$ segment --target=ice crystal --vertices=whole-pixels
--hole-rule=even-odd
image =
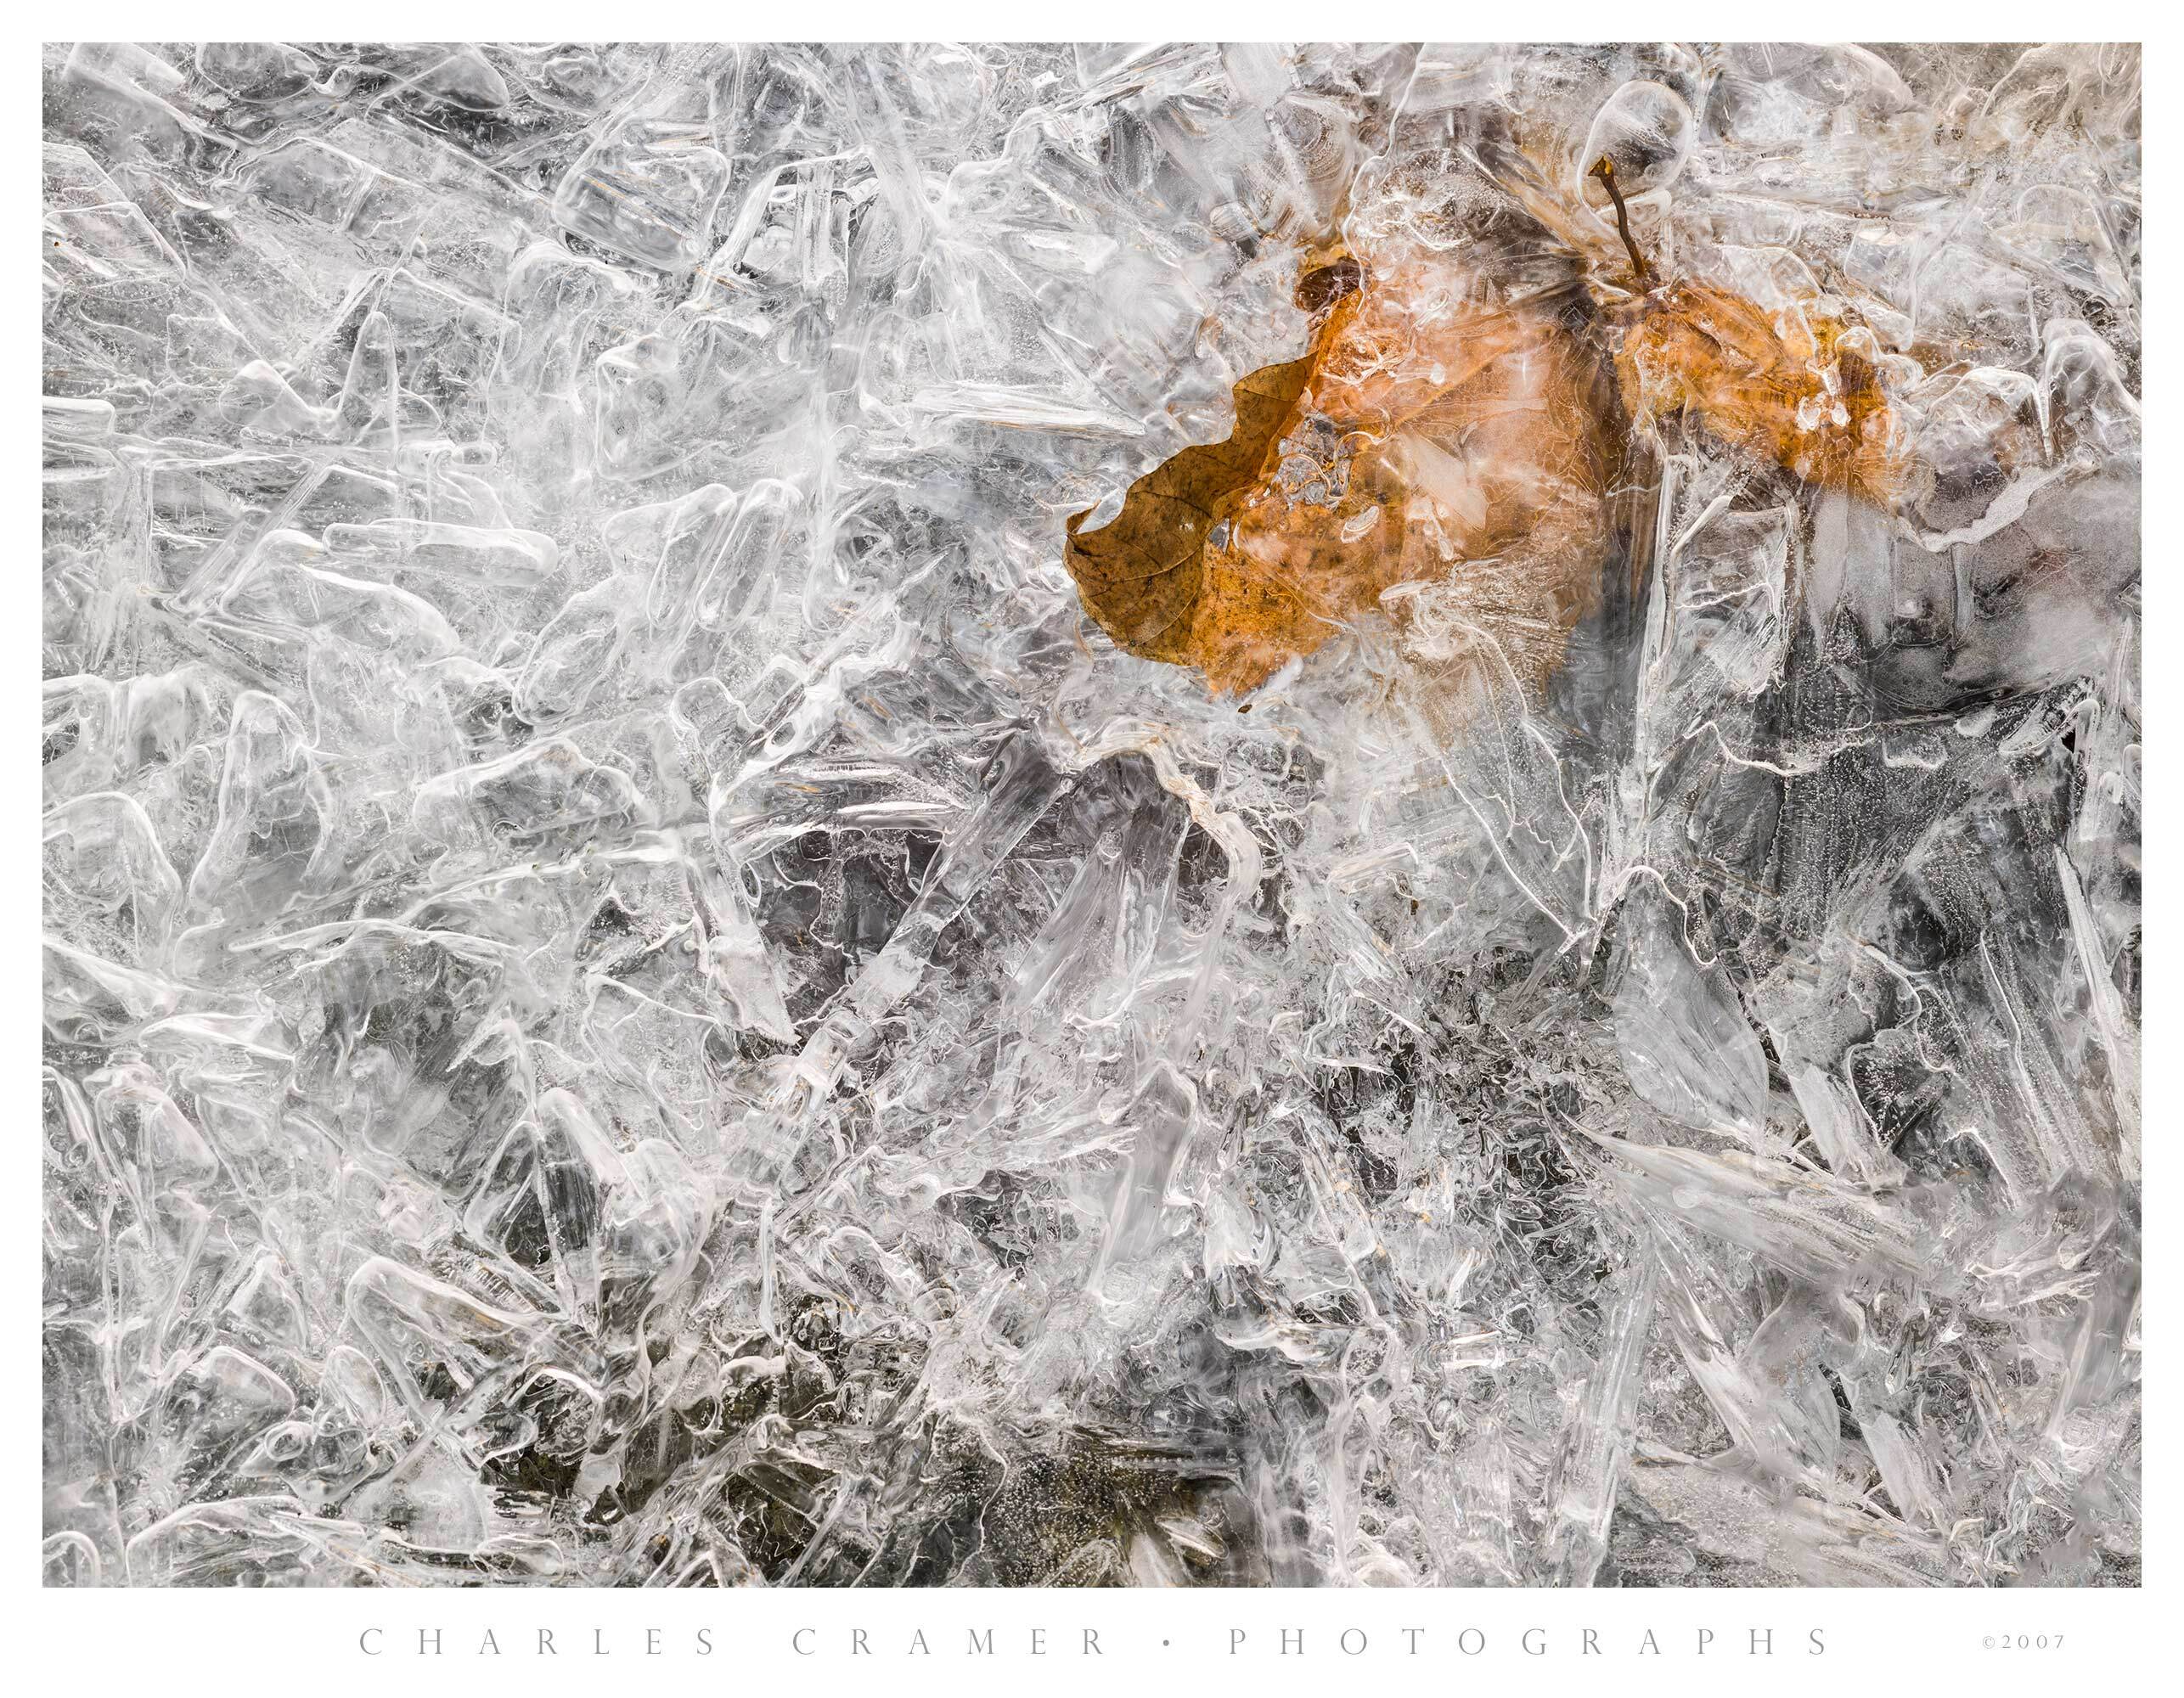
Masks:
[[[56,1583],[2114,1583],[2138,1568],[2138,80],[2128,48],[169,45],[49,48],[44,93],[45,1557]],[[1236,682],[1123,647],[1089,615],[1066,555],[1179,452],[1228,436],[1239,382],[1304,354],[1334,254],[1381,313],[1370,393],[1459,394],[1467,312],[1523,324],[1585,383],[1481,391],[1389,447],[1370,413],[1305,398],[1284,464],[1337,465],[1285,571],[1373,558],[1372,590]],[[1606,446],[1561,465],[1523,444],[1581,409]]]

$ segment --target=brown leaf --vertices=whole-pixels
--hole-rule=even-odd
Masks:
[[[1625,406],[1635,422],[1688,411],[1714,436],[1771,459],[1807,482],[1844,490],[1885,506],[1903,492],[1910,469],[1901,436],[1877,367],[1849,326],[1824,312],[1790,310],[1773,319],[1756,305],[1722,288],[1680,280],[1649,295],[1634,306],[1615,363]]]
[[[1118,517],[1098,531],[1079,534],[1085,513],[1067,520],[1067,562],[1095,619],[1127,650],[1145,658],[1195,665],[1192,630],[1206,593],[1207,541],[1249,488],[1262,481],[1320,356],[1317,349],[1302,359],[1253,371],[1233,387],[1236,421],[1230,436],[1221,442],[1185,449],[1132,485]]]
[[[1574,253],[1563,284],[1534,286],[1544,267],[1511,264],[1505,276],[1450,257],[1446,245],[1371,252],[1370,270],[1345,253],[1307,270],[1297,298],[1316,317],[1313,346],[1303,358],[1252,373],[1235,387],[1236,424],[1224,442],[1186,449],[1133,484],[1114,522],[1084,532],[1083,513],[1069,520],[1066,559],[1092,616],[1128,653],[1199,669],[1216,692],[1247,690],[1375,610],[1396,586],[1432,583],[1430,598],[1403,599],[1488,638],[1528,690],[1542,690],[1561,662],[1570,631],[1601,604],[1604,566],[1615,552],[1607,495],[1627,462],[1632,426],[1678,413],[1814,482],[1888,503],[1905,487],[1907,462],[1870,336],[1815,308],[1788,308],[1777,318],[1728,290],[1684,280],[1600,308],[1586,299]],[[1549,260],[1560,239],[1541,225]]]
[[[1591,603],[1592,577],[1604,540],[1599,504],[1613,446],[1601,427],[1615,412],[1613,391],[1588,342],[1569,335],[1550,308],[1484,306],[1424,268],[1367,281],[1354,261],[1340,260],[1306,275],[1299,301],[1331,304],[1305,358],[1253,373],[1236,386],[1237,425],[1226,442],[1185,450],[1133,486],[1115,522],[1088,533],[1071,520],[1067,559],[1092,615],[1129,653],[1200,669],[1218,692],[1252,689],[1292,658],[1310,654],[1402,582],[1452,579],[1461,609],[1489,621],[1522,675],[1541,683],[1560,654],[1561,638]]]

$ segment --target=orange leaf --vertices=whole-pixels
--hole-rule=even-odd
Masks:
[[[1369,282],[1348,259],[1308,275],[1298,298],[1344,288],[1317,326],[1312,351],[1302,359],[1252,373],[1235,387],[1237,424],[1225,442],[1187,449],[1133,485],[1114,523],[1087,533],[1072,519],[1066,558],[1094,617],[1129,653],[1199,668],[1216,691],[1251,689],[1292,658],[1310,654],[1397,584],[1457,576],[1466,606],[1495,624],[1521,671],[1542,682],[1568,627],[1590,603],[1605,456],[1598,416],[1615,404],[1589,346],[1567,335],[1548,307],[1485,307],[1416,274]]]
[[[1317,351],[1301,359],[1252,372],[1234,386],[1236,425],[1223,442],[1186,448],[1132,485],[1119,515],[1109,526],[1080,534],[1084,513],[1068,520],[1067,560],[1090,613],[1121,646],[1144,658],[1192,664],[1192,631],[1207,588],[1205,554],[1207,540],[1247,491],[1264,479],[1270,457],[1293,418],[1318,357]]]
[[[1846,490],[1885,506],[1902,491],[1908,469],[1900,433],[1876,367],[1845,325],[1827,315],[1787,313],[1778,324],[1754,304],[1724,289],[1680,280],[1647,295],[1632,309],[1616,363],[1624,404],[1635,421],[1687,410],[1714,436],[1771,459],[1807,482]]]

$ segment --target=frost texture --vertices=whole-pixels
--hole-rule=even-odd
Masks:
[[[152,45],[50,48],[45,88],[45,1556],[55,1583],[2111,1583],[2136,1580],[2139,1539],[2137,55],[2123,48],[438,48]],[[1535,696],[1457,593],[1415,587],[1241,704],[1106,641],[1062,568],[1063,526],[1185,445],[1222,437],[1236,379],[1300,350],[1299,255],[1392,180],[1472,194],[1465,138],[1508,128],[1641,160],[1631,216],[1653,263],[1780,309],[1821,293],[1854,301],[1933,486],[1893,515],[1667,419],[1613,503],[1606,596]]]

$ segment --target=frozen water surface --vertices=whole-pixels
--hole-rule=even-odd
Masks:
[[[2136,1581],[2139,1541],[2139,70],[2128,48],[459,47],[153,43],[50,48],[44,84],[45,1529],[53,1583],[2107,1584]],[[1455,393],[1475,312],[1523,330],[1486,407],[1359,425],[1320,385],[1281,441],[1275,522],[1312,563],[1385,548],[1392,576],[1241,690],[1128,650],[1086,611],[1065,524],[1121,522],[1132,481],[1235,425],[1234,385],[1313,346],[1314,314],[1379,313],[1376,381]],[[1549,414],[1599,406],[1581,473],[1525,458]],[[1337,251],[1356,259],[1365,302],[1300,300],[1299,278]],[[1606,374],[1595,391],[1538,389],[1534,348]],[[1601,155],[1658,295],[1630,276]]]

